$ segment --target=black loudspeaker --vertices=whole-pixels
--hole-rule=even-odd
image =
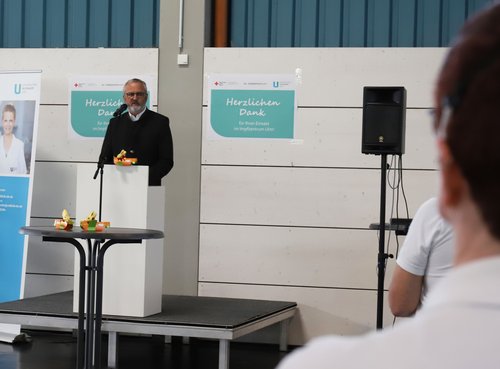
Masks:
[[[364,87],[363,102],[362,137],[362,154],[385,154],[400,155],[404,154],[405,145],[406,91],[405,87]]]

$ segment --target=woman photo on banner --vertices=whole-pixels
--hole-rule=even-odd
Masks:
[[[2,123],[2,134],[0,140],[0,174],[27,174],[28,170],[27,170],[24,145],[24,141],[18,138],[14,133],[17,129],[16,122],[17,113],[15,104],[10,102],[3,104],[1,117]]]

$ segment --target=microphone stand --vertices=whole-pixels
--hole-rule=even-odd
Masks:
[[[94,180],[96,179],[98,174],[100,173],[100,177],[99,196],[99,202],[98,219],[99,223],[101,221],[102,205],[103,182],[103,175],[104,159],[103,159],[99,161],[98,166],[93,178]]]
[[[100,171],[100,177],[99,200],[98,221],[101,222],[102,218],[102,203],[103,181],[103,170],[104,164],[107,159],[106,157],[100,157],[99,159],[98,166],[93,178],[95,180]],[[128,108],[127,104],[122,104],[113,114],[113,118],[110,119],[114,119],[118,117]]]

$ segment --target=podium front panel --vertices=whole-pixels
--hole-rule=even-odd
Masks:
[[[161,304],[163,272],[163,239],[142,241],[142,244],[116,244],[108,249],[104,258],[103,301],[103,314],[143,317],[161,312]],[[127,167],[111,165],[105,165],[103,169],[102,209],[101,220],[110,222],[113,227],[164,229],[164,187],[148,187],[148,166],[133,166]],[[100,176],[93,180],[96,164],[79,164],[77,170],[76,216],[78,227],[80,220],[85,219],[92,210],[98,212],[99,206]],[[75,261],[74,298],[74,311],[77,311],[78,281],[78,257]]]

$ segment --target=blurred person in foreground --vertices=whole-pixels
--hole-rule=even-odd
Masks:
[[[440,183],[439,206],[441,214],[453,227],[455,234],[454,267],[429,295],[426,303],[415,317],[385,330],[351,338],[332,336],[318,338],[284,358],[278,369],[315,368],[419,368],[487,369],[500,368],[500,222],[500,4],[496,3],[467,21],[449,52],[438,77],[435,92],[435,127],[440,169]]]

